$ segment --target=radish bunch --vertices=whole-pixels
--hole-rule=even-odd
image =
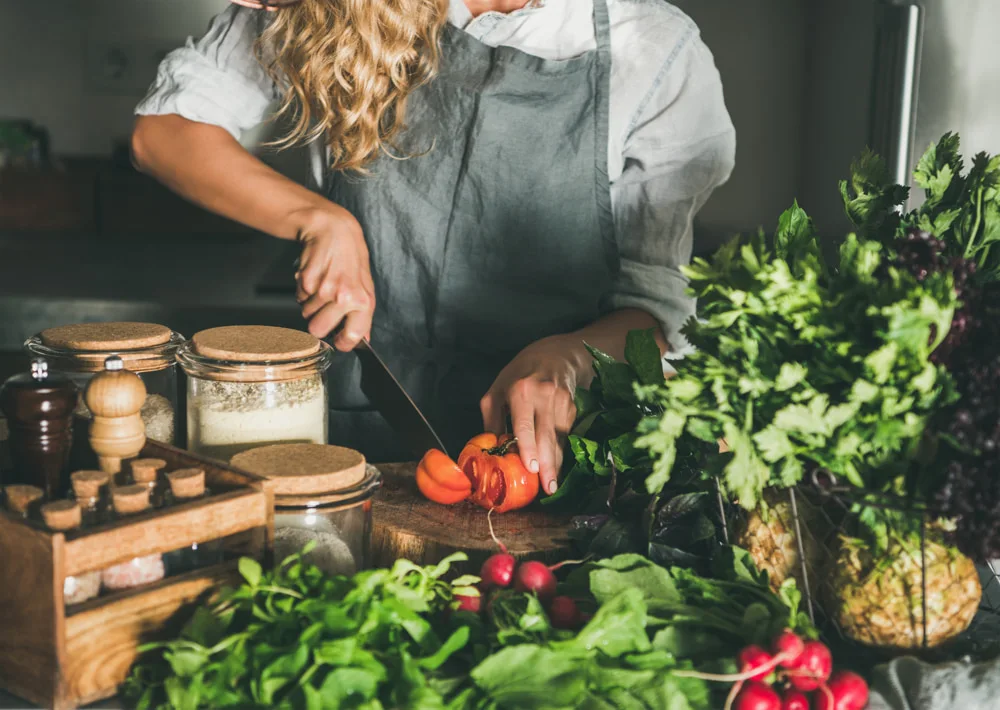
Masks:
[[[868,685],[862,677],[850,671],[833,671],[832,656],[827,646],[818,641],[806,641],[787,628],[773,639],[770,651],[755,645],[746,646],[737,656],[740,672],[733,676],[712,676],[708,674],[696,674],[708,680],[725,680],[735,682],[726,705],[737,710],[864,710],[868,701]]]
[[[537,561],[526,561],[519,564],[493,532],[491,518],[487,515],[491,537],[500,550],[485,561],[480,571],[479,596],[455,595],[459,610],[480,613],[483,609],[482,599],[492,591],[512,588],[517,592],[534,594],[546,610],[553,628],[571,630],[579,629],[587,620],[572,597],[557,595],[557,581],[554,571],[571,562],[565,562],[550,566]]]

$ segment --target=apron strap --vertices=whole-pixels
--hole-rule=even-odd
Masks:
[[[610,128],[611,55],[610,20],[608,6],[609,0],[593,0],[595,36],[598,56],[595,81],[595,142],[597,146],[595,172],[595,194],[606,259],[612,274],[616,274],[620,269],[620,258],[614,223],[608,161],[609,157],[607,148]]]

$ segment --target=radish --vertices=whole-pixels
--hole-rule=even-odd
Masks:
[[[869,691],[866,681],[858,674],[848,671],[841,670],[833,674],[823,690],[828,692],[818,693],[815,706],[816,710],[862,710],[868,705]]]
[[[549,605],[548,612],[552,626],[557,629],[575,630],[582,625],[582,616],[576,602],[571,598],[567,596],[554,596]]]
[[[480,572],[481,582],[480,587],[483,592],[493,588],[504,588],[509,587],[513,578],[516,562],[515,558],[509,554],[507,548],[496,536],[494,532],[491,519],[492,509],[488,512],[487,519],[490,535],[494,543],[499,547],[500,552],[488,558],[484,563]]]
[[[503,588],[509,587],[513,578],[516,562],[514,557],[504,551],[488,558],[482,566],[480,574],[482,588],[486,590],[498,587]]]
[[[772,655],[759,646],[755,645],[749,645],[739,652],[737,660],[741,675],[762,668],[761,672],[749,676],[748,680],[755,681],[762,680],[773,670]]]
[[[459,611],[466,611],[478,614],[480,612],[482,605],[482,596],[456,595],[453,598],[460,603],[459,604],[456,610]]]
[[[746,683],[737,696],[734,705],[734,710],[781,710],[781,700],[777,693],[769,685],[756,681],[751,681]]]
[[[802,692],[794,689],[787,689],[782,696],[781,710],[810,710],[809,698]]]
[[[832,657],[828,648],[819,641],[810,641],[805,644],[795,668],[787,673],[790,683],[795,689],[806,692],[813,691],[828,680],[832,671]]]
[[[789,629],[786,629],[776,636],[772,644],[772,651],[775,656],[780,657],[779,664],[785,668],[793,668],[797,667],[805,647],[804,641],[799,636]]]
[[[556,593],[557,581],[551,569],[543,563],[536,561],[526,561],[518,566],[514,575],[514,586],[517,591],[525,593],[535,593],[540,600],[544,602],[554,597]]]

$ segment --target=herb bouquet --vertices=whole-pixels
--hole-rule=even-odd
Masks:
[[[687,272],[700,304],[701,320],[687,324],[686,335],[699,350],[682,363],[678,376],[665,383],[638,388],[639,399],[663,413],[643,419],[637,446],[648,451],[654,462],[646,487],[655,493],[672,477],[678,452],[691,441],[725,440],[729,450],[712,470],[729,496],[751,512],[738,537],[776,582],[802,569],[825,581],[820,595],[828,612],[847,636],[877,646],[937,645],[967,628],[982,594],[973,563],[944,542],[948,520],[936,520],[927,491],[941,491],[947,467],[919,465],[941,449],[936,438],[928,452],[928,427],[960,397],[947,363],[966,339],[978,284],[994,280],[990,244],[1000,238],[996,175],[1000,161],[981,156],[967,178],[955,163],[956,140],[947,136],[921,160],[916,179],[927,188],[929,201],[909,215],[893,211],[906,197],[906,189],[888,183],[884,164],[870,152],[854,165],[852,180],[841,185],[846,206],[859,231],[846,239],[832,261],[823,258],[812,221],[797,205],[783,215],[772,240],[761,235],[731,242],[709,261],[697,259]],[[775,490],[794,487],[804,480],[851,491],[846,509],[811,503],[808,495],[798,495],[797,529]],[[810,542],[829,530],[837,533],[831,547]],[[928,226],[947,236],[939,241],[925,231]],[[796,529],[809,531],[809,539],[797,539]]]

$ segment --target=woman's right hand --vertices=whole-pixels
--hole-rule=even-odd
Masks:
[[[325,338],[343,322],[343,327],[332,342],[338,350],[346,352],[353,350],[361,340],[369,338],[375,304],[374,284],[371,276],[369,254],[361,225],[347,210],[334,206],[304,222],[309,226],[301,230],[299,240],[303,245],[296,276],[298,301],[302,306],[302,316],[309,320],[309,332],[319,338]]]

